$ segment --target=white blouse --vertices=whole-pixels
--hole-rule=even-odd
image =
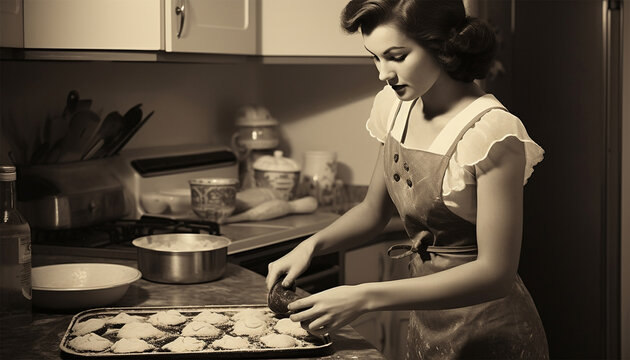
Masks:
[[[454,213],[472,223],[476,223],[476,178],[494,166],[494,158],[503,151],[509,151],[508,147],[511,142],[503,141],[512,137],[518,139],[524,146],[525,153],[524,186],[533,172],[533,167],[543,159],[544,150],[530,138],[522,122],[515,116],[501,109],[493,109],[486,113],[464,135],[457,145],[445,174],[442,188],[445,205]],[[404,102],[396,119],[393,118],[399,101],[393,89],[387,85],[376,95],[366,127],[372,136],[383,144],[393,121],[395,121],[390,134],[393,138],[400,142],[405,125],[407,112],[402,110],[411,106],[411,101]],[[494,103],[494,106],[503,106],[492,94],[486,94],[476,100],[451,119],[427,149],[418,149],[442,155],[446,154],[454,139],[468,122],[479,113],[475,109],[479,107],[479,102]],[[420,98],[415,106],[422,106]],[[410,132],[407,137],[414,136]]]

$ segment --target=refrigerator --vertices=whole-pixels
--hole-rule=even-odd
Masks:
[[[536,168],[524,191],[525,201],[523,239],[519,273],[535,301],[544,325],[552,359],[613,359],[622,357],[621,318],[622,306],[627,315],[628,304],[621,304],[621,241],[622,102],[622,9],[623,1],[581,0],[481,0],[468,2],[471,9],[494,26],[500,42],[497,58],[490,75],[482,84],[523,121],[531,137],[545,149],[545,158]]]

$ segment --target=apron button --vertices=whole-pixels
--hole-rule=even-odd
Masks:
[[[403,166],[404,170],[409,171],[409,165],[406,163],[404,163]]]
[[[412,187],[412,181],[409,179],[407,179],[407,185],[410,187]]]
[[[394,162],[397,163],[399,159],[399,154],[394,154]]]
[[[393,175],[394,180],[397,182],[400,180],[400,175],[396,173],[396,174]]]

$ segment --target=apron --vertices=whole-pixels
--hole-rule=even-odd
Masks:
[[[394,245],[387,251],[393,258],[409,258],[410,277],[418,277],[436,273],[475,260],[477,255],[476,236],[476,225],[454,214],[444,203],[442,196],[443,179],[451,157],[464,134],[487,112],[496,108],[504,109],[497,100],[481,98],[474,101],[466,110],[474,115],[461,124],[461,129],[445,155],[402,147],[408,126],[409,113],[415,101],[411,104],[399,102],[389,129],[384,147],[384,169],[388,191],[403,221],[405,229],[411,240],[411,245]],[[517,274],[509,294],[502,298],[466,307],[438,310],[411,310],[408,333],[408,359],[549,359],[547,341],[541,321],[531,297],[520,278]],[[403,134],[400,143],[391,136],[391,130],[402,107],[406,116]],[[393,252],[405,252],[397,256]]]

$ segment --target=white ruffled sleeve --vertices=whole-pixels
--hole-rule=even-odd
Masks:
[[[540,162],[543,158],[544,150],[530,138],[522,122],[515,116],[503,110],[492,110],[486,114],[469,130],[464,135],[458,144],[457,148],[452,160],[456,161],[460,167],[469,169],[473,166],[486,172],[494,166],[494,162],[489,155],[492,148],[499,146],[509,146],[509,142],[504,140],[512,137],[517,139],[524,145],[525,159],[526,157],[523,184],[526,184],[528,179],[532,175],[534,166]],[[461,186],[452,186],[457,188]]]
[[[386,84],[383,89],[376,94],[371,111],[370,116],[366,123],[366,128],[369,132],[371,136],[375,138],[382,143],[384,143],[389,128],[389,124],[388,122],[392,108],[396,103],[397,97],[391,87]]]

